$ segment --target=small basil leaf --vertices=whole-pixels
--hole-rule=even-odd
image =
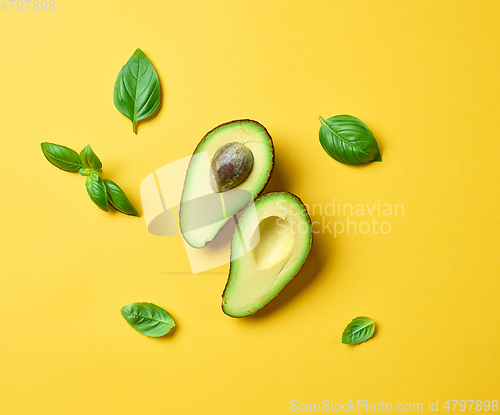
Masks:
[[[124,214],[135,216],[139,216],[139,214],[133,206],[122,190],[117,184],[110,180],[104,179],[103,181],[106,187],[108,199],[109,204],[118,211]]]
[[[355,117],[347,115],[338,115],[325,120],[321,117],[319,117],[321,124],[319,135],[320,142],[324,150],[334,159],[342,163],[350,165],[359,165],[382,160],[377,142],[369,128],[360,120]]]
[[[90,145],[88,145],[81,151],[80,156],[81,160],[84,165],[89,167],[95,170],[101,170],[102,168],[102,164],[100,160],[90,147]]]
[[[121,313],[130,326],[141,333],[151,337],[159,337],[166,334],[175,326],[175,322],[168,312],[152,303],[142,302],[138,302],[125,306],[121,309]]]
[[[150,116],[155,112],[160,103],[161,96],[160,83],[154,66],[141,49],[137,49],[130,59],[122,68],[117,78],[114,89],[114,103],[119,112],[131,120],[133,125],[133,132],[137,134],[137,122]]]
[[[345,329],[342,335],[342,343],[351,345],[355,345],[365,341],[369,339],[373,336],[375,329],[375,321],[365,316],[357,317],[350,322]]]
[[[42,151],[47,160],[52,164],[62,170],[69,172],[78,172],[80,168],[84,167],[77,152],[68,148],[64,146],[46,142],[42,142],[41,145]]]
[[[80,175],[84,176],[88,176],[92,173],[93,169],[88,167],[82,167],[78,172]]]
[[[91,174],[87,177],[86,184],[87,191],[92,201],[101,209],[108,212],[108,205],[106,188],[98,172],[94,170]]]

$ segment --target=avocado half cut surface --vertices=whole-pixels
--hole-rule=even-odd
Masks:
[[[231,245],[231,261],[228,280],[222,298],[222,308],[224,313],[232,317],[245,317],[253,314],[270,302],[298,273],[308,257],[312,244],[312,228],[310,218],[304,204],[294,195],[287,192],[271,192],[263,195],[255,201],[255,209],[248,208],[241,217]],[[249,246],[254,248],[246,250]]]
[[[263,125],[253,120],[237,120],[220,125],[207,133],[197,146],[190,161],[187,171],[179,211],[179,227],[186,242],[194,248],[201,248],[214,239],[222,228],[232,216],[241,210],[261,193],[269,180],[274,166],[274,149],[271,137]],[[219,159],[220,151],[225,145],[232,149],[236,146],[243,146],[251,152],[252,160],[251,170],[246,169],[244,180],[230,190],[218,192],[214,188],[213,169],[214,155]],[[234,146],[227,146],[233,142]]]

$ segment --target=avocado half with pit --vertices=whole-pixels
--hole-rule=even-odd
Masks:
[[[263,125],[253,120],[237,120],[220,125],[207,133],[197,146],[188,166],[179,211],[179,226],[185,241],[194,248],[201,248],[214,239],[222,228],[232,216],[241,210],[261,193],[269,180],[274,166],[274,149],[271,137]]]
[[[225,314],[232,317],[245,317],[253,314],[269,303],[298,273],[308,257],[312,244],[312,230],[311,221],[306,208],[298,197],[290,193],[284,192],[271,192],[262,196],[255,201],[255,209],[249,208],[244,212],[239,221],[237,231],[234,235],[231,246],[231,261],[228,280],[222,296],[222,308]]]

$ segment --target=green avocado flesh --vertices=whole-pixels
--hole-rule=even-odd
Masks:
[[[306,209],[300,200],[292,194],[284,192],[273,192],[261,196],[255,203],[255,209],[248,208],[243,214],[239,222],[237,231],[234,236],[231,247],[231,263],[228,280],[222,298],[222,306],[224,313],[232,317],[245,317],[253,314],[270,302],[294,277],[298,273],[308,256],[312,245],[312,229],[311,222]]]
[[[194,248],[201,248],[214,239],[221,229],[231,217],[243,208],[260,194],[269,180],[274,164],[274,150],[272,140],[267,131],[262,125],[255,121],[249,120],[237,120],[218,126],[207,134],[198,145],[189,164],[184,185],[179,212],[179,224],[181,232],[186,242]],[[230,143],[240,143],[248,149],[253,157],[253,165],[248,175],[241,183],[224,193],[215,192],[212,185],[213,181],[211,165],[213,159],[218,150]]]

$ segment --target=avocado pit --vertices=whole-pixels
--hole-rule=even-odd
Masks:
[[[233,142],[225,145],[217,150],[211,162],[211,171],[210,178],[211,186],[214,192],[222,192],[234,188],[246,180],[252,170],[254,162],[254,158],[252,152],[243,144],[237,142]]]

